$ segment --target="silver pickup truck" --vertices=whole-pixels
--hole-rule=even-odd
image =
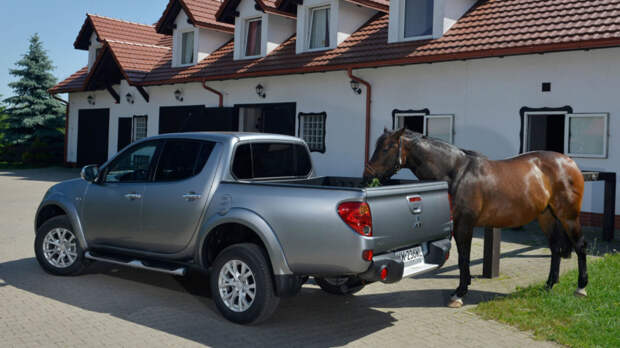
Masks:
[[[365,188],[360,178],[332,177],[315,177],[308,148],[302,140],[292,137],[267,134],[232,133],[183,133],[151,137],[130,145],[100,167],[88,165],[82,169],[82,178],[66,181],[51,187],[44,197],[35,217],[35,249],[37,260],[46,271],[58,275],[76,275],[91,261],[101,261],[183,276],[191,269],[207,272],[213,299],[225,318],[238,323],[255,323],[265,320],[274,312],[280,297],[295,295],[311,275],[323,290],[336,294],[350,294],[375,281],[390,283],[439,268],[449,255],[452,224],[447,183],[441,182],[392,181],[381,187]]]

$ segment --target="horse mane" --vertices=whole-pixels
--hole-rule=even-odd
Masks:
[[[414,132],[408,129],[405,130],[406,137],[411,138],[423,139],[424,140],[431,143],[433,146],[451,150],[455,150],[455,149],[459,150],[465,154],[466,156],[480,158],[486,158],[488,157],[479,152],[472,150],[458,148],[457,146],[448,143],[444,141],[429,137],[420,133]]]

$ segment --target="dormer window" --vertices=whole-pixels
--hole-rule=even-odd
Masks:
[[[318,49],[330,47],[330,42],[329,38],[330,34],[329,28],[330,6],[319,7],[310,9],[310,26],[308,31],[309,35],[307,49]]]
[[[181,40],[181,65],[189,65],[194,63],[194,30],[182,33]]]
[[[404,39],[418,39],[429,38],[433,36],[434,0],[404,0],[404,11],[401,12],[404,14],[403,29]]]
[[[444,22],[448,23],[447,18],[444,18],[446,13],[445,1],[429,0],[390,0],[390,10],[388,36],[388,42],[391,43],[409,41],[435,39],[440,37],[444,32],[444,28],[449,27]],[[450,3],[455,5],[448,8],[451,12],[457,3],[463,5],[458,0],[450,0]],[[472,0],[466,0],[471,2]]]
[[[255,18],[253,19],[247,19],[245,25],[246,29],[245,40],[245,56],[248,57],[261,56],[261,40],[262,22],[261,18]]]

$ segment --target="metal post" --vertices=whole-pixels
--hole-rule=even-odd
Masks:
[[[484,247],[483,270],[483,277],[488,278],[494,278],[499,276],[499,267],[501,235],[501,229],[497,228],[485,228],[484,237]]]
[[[615,226],[615,209],[616,187],[616,173],[610,172],[602,172],[598,175],[600,179],[604,180],[604,205],[603,228],[603,240],[610,241],[614,239]]]

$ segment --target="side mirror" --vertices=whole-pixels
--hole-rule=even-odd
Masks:
[[[99,173],[99,169],[97,165],[87,165],[82,168],[81,173],[81,178],[89,182],[93,182],[96,180]]]

